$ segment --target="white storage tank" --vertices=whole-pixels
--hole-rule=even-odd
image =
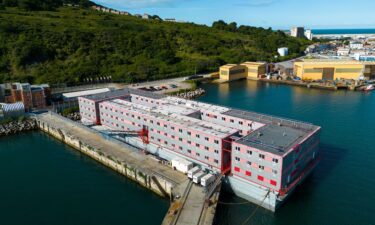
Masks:
[[[193,175],[201,171],[201,169],[197,166],[192,169],[188,171],[188,178],[193,179]]]
[[[174,158],[176,159],[172,159],[171,164],[172,162],[172,168],[178,171],[182,172],[186,174],[186,173],[193,168],[193,163],[181,158]]]
[[[201,178],[201,185],[204,187],[206,187],[212,184],[215,180],[215,175],[211,174],[209,174],[205,175],[205,176]]]
[[[205,176],[206,175],[205,173],[201,171],[202,172],[199,172],[193,175],[193,182],[197,184],[199,184],[201,180],[201,178]]]

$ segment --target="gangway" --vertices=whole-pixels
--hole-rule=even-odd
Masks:
[[[209,200],[218,187],[221,185],[222,179],[224,176],[224,175],[220,173],[217,177],[215,181],[209,188],[206,194],[206,201],[210,201]]]
[[[149,144],[148,130],[146,126],[144,126],[141,130],[137,131],[131,131],[117,130],[113,130],[109,132],[112,134],[117,134],[132,135],[139,136],[142,140],[143,143],[148,144]]]

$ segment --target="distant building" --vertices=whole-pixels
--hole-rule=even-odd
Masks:
[[[353,55],[354,59],[358,60],[359,61],[371,62],[375,62],[375,55],[368,55],[356,53],[356,54]]]
[[[46,107],[46,96],[44,90],[44,88],[40,86],[36,85],[31,85],[32,103],[32,108],[37,109],[42,109]]]
[[[5,84],[0,84],[0,102],[5,102]]]
[[[312,40],[313,38],[313,34],[311,29],[309,29],[305,31],[305,36],[308,40]]]
[[[262,62],[246,62],[239,65],[237,64],[228,64],[221,67],[220,68],[220,79],[224,81],[232,81],[242,79],[257,79],[266,74],[266,72],[267,64]]]
[[[294,75],[293,70],[294,62],[293,60],[289,60],[289,61],[280,62],[275,64],[275,70],[279,72],[279,75],[284,76],[292,76]]]
[[[261,78],[261,77],[266,75],[267,71],[267,64],[263,62],[245,62],[240,65],[242,65],[246,67],[246,78],[249,79],[253,79],[255,80]]]
[[[317,45],[311,45],[307,47],[305,51],[308,55],[308,53],[312,53],[316,52],[317,47],[315,46]]]
[[[15,83],[11,85],[11,99],[12,99],[9,103],[23,102],[24,106],[26,111],[30,111],[32,107],[32,99],[31,88],[30,84],[26,83]]]
[[[337,56],[349,56],[350,52],[350,49],[348,48],[338,48],[337,51]]]
[[[113,88],[100,88],[102,89],[97,89],[82,91],[66,93],[62,94],[64,102],[77,102],[78,104],[78,98],[81,97],[89,96],[90,95],[104,93],[109,92],[113,90]]]
[[[0,85],[0,101],[7,103],[13,103],[22,102],[26,111],[30,111],[33,109],[41,109],[46,107],[47,96],[51,96],[51,91],[49,86],[45,84],[43,85],[31,85],[27,83],[14,83],[10,84],[4,84]]]
[[[174,18],[167,18],[165,19],[164,20],[164,21],[171,22],[176,22],[176,19]]]
[[[304,27],[293,27],[291,30],[291,36],[294,37],[302,38],[305,37],[305,32]]]
[[[304,80],[325,80],[348,79],[352,80],[367,79],[375,79],[375,62],[361,62],[353,60],[333,60],[315,59],[309,60],[305,59],[305,60],[294,63],[294,73],[299,77]]]
[[[288,55],[288,48],[284,47],[280,48],[277,49],[279,50],[277,50],[279,54],[279,55],[283,57]]]
[[[349,45],[351,49],[363,49],[364,46],[363,43],[356,41],[350,42],[350,45]]]
[[[146,20],[151,19],[151,16],[150,15],[145,13],[142,17],[142,19],[148,19]]]
[[[25,108],[22,102],[16,102],[18,103],[13,103],[9,104],[5,103],[0,103],[0,120],[1,120],[14,117],[18,117],[24,115],[25,111]]]

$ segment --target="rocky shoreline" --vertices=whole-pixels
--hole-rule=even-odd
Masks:
[[[176,96],[181,98],[188,99],[192,99],[196,98],[205,94],[205,90],[201,88],[197,88],[199,89],[196,89],[192,91],[184,92],[176,94]]]
[[[3,136],[7,136],[23,132],[27,131],[36,130],[37,128],[37,124],[35,120],[33,119],[25,119],[27,120],[19,121],[12,121],[8,123],[2,124],[0,124],[0,137]]]

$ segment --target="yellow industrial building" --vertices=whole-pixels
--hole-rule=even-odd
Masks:
[[[352,60],[335,60],[313,59],[310,60],[306,59],[302,61],[296,61],[294,64],[294,74],[299,77],[303,80],[327,80],[346,79],[350,79],[357,80],[361,78],[370,79],[375,79],[375,62],[364,62]]]
[[[220,80],[225,81],[232,81],[242,79],[257,79],[266,74],[266,70],[267,64],[262,62],[244,62],[246,63],[238,64],[228,64],[221,67],[220,68]]]

